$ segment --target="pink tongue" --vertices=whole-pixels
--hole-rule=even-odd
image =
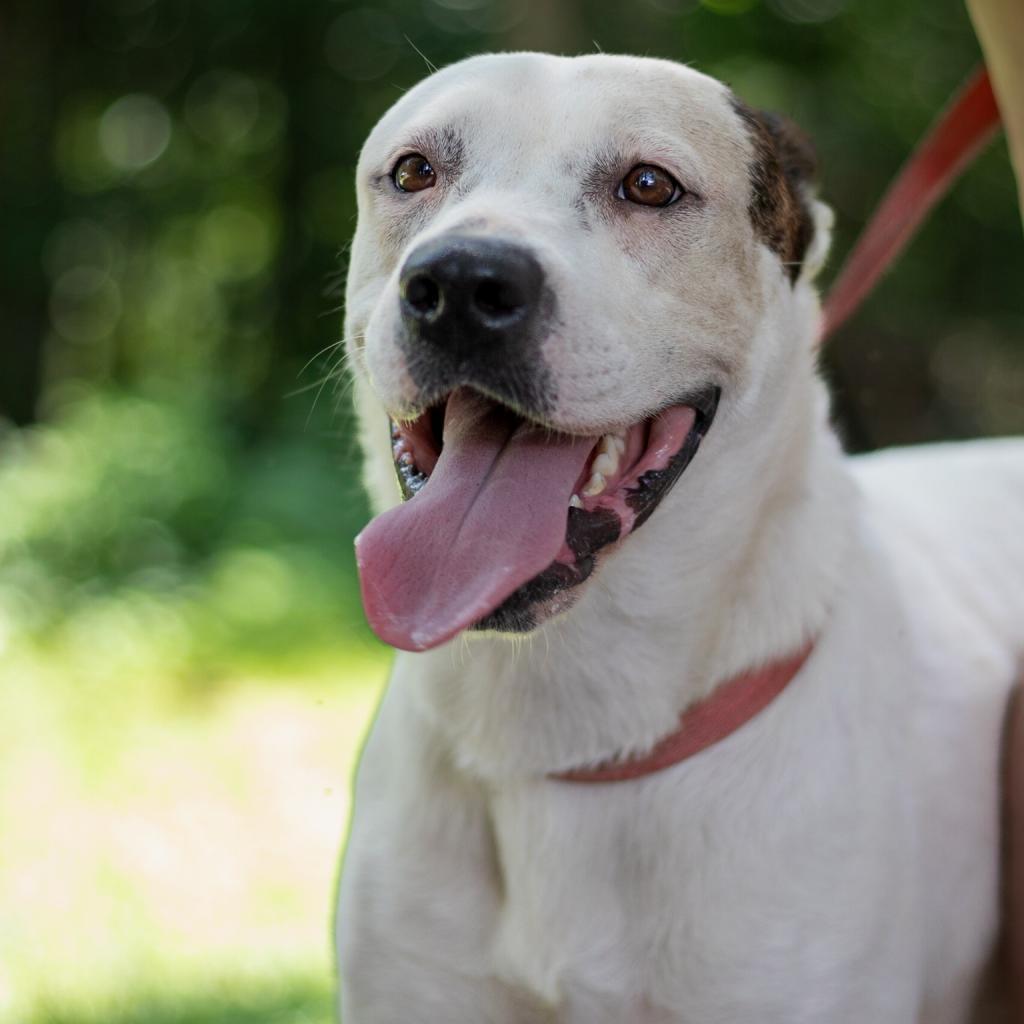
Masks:
[[[510,594],[553,563],[565,540],[569,499],[597,439],[555,434],[521,420],[476,393],[461,388],[450,396],[446,411],[442,453],[428,481],[414,498],[374,519],[356,539],[356,554],[365,611],[373,631],[384,641],[401,649],[417,651],[435,647],[497,608]]]

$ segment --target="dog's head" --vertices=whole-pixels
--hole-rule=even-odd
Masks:
[[[405,95],[374,127],[358,166],[359,220],[348,281],[346,336],[367,429],[382,436],[365,438],[378,505],[389,504],[379,482],[384,437],[406,502],[376,518],[356,543],[369,621],[384,639],[406,649],[432,648],[468,626],[524,631],[568,605],[599,562],[645,522],[681,476],[722,407],[756,391],[757,366],[809,341],[816,307],[808,282],[825,255],[828,215],[808,192],[814,159],[799,133],[781,121],[753,112],[716,80],[670,62],[599,55],[575,58],[514,54],[474,58],[436,73]],[[798,340],[786,340],[794,322],[803,323]]]

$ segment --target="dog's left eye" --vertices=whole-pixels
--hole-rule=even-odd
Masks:
[[[436,182],[436,173],[428,160],[420,154],[411,154],[399,160],[392,172],[392,179],[396,187],[402,192],[417,192],[433,187]]]
[[[657,207],[665,207],[679,199],[685,191],[668,172],[654,165],[641,164],[634,167],[620,183],[617,194],[619,198],[643,205]]]

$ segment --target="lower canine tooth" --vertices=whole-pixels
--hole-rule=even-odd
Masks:
[[[601,493],[604,489],[606,484],[606,478],[599,472],[594,472],[582,492],[584,496],[594,496]]]
[[[569,506],[573,508],[582,508],[582,502],[580,498],[577,494],[573,494],[569,501]]]

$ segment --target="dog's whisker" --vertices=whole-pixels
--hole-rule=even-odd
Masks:
[[[329,372],[324,376],[319,379],[283,394],[283,399],[288,400],[301,396],[324,386],[333,376],[333,372]]]
[[[296,374],[297,378],[302,376],[303,373],[319,358],[326,355],[344,344],[344,339],[338,339],[325,346],[307,360]]]
[[[431,62],[424,53],[411,38],[407,33],[403,36],[410,46],[419,56],[424,62],[428,70],[431,74],[436,73],[438,69],[436,65]]]

